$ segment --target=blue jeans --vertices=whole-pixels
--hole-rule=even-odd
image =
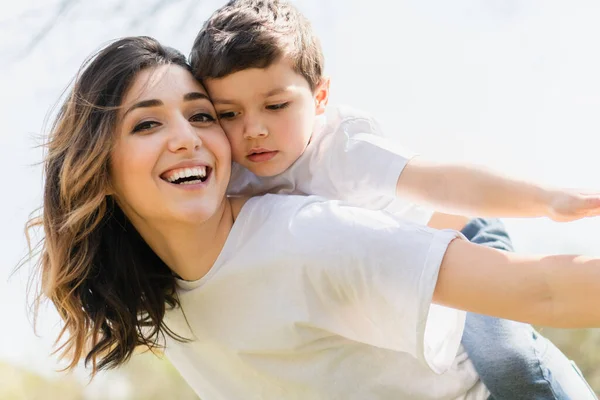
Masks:
[[[532,325],[472,313],[468,313],[462,342],[482,381],[491,393],[490,400],[524,400],[569,399],[578,400],[597,399],[593,392],[577,368],[559,349],[533,329]],[[464,228],[462,232],[471,242],[507,251],[513,251],[513,246],[504,226],[498,219],[473,219]]]

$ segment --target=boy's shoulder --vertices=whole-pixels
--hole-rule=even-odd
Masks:
[[[376,121],[372,114],[364,110],[353,107],[348,105],[342,104],[336,104],[334,105],[328,105],[326,113],[326,117],[328,121],[336,122],[340,123],[355,120],[363,120]]]
[[[366,111],[346,105],[329,105],[324,117],[325,121],[323,131],[325,135],[333,135],[342,134],[346,137],[350,137],[359,134],[367,134],[379,136],[385,136],[380,125],[373,115]]]

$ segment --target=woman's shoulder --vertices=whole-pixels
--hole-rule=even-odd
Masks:
[[[290,225],[306,219],[329,220],[331,217],[331,207],[335,208],[339,201],[328,200],[320,196],[308,195],[265,194],[263,195],[248,197],[230,197],[232,212],[236,225],[244,225],[249,224],[263,227],[287,229]]]
[[[234,221],[236,220],[240,212],[244,206],[251,197],[249,196],[233,196],[229,198],[232,211],[232,213]]]
[[[243,225],[249,222],[255,226],[284,229],[299,229],[308,234],[312,231],[317,236],[324,231],[341,230],[349,234],[374,230],[393,228],[403,231],[420,231],[423,227],[408,223],[392,213],[380,210],[371,210],[363,208],[338,200],[330,200],[319,196],[311,195],[307,196],[303,195],[267,194],[248,198],[238,197],[232,199],[233,214],[237,225]]]
[[[326,199],[318,196],[310,195],[270,194],[271,193],[255,196],[237,196],[229,198],[232,209],[232,213],[235,221],[238,217],[243,218],[250,216],[264,215],[270,218],[277,214],[294,214],[303,208],[318,204],[330,202]]]

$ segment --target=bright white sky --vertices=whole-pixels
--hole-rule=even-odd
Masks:
[[[333,101],[364,108],[379,117],[388,132],[409,147],[434,158],[482,164],[505,173],[556,185],[600,189],[600,162],[596,153],[600,143],[600,50],[600,2],[576,0],[567,3],[557,0],[401,0],[299,0],[295,2],[306,13],[321,36],[326,55],[327,71],[332,78]],[[41,160],[41,151],[34,148],[45,118],[85,57],[111,38],[132,34],[148,34],[187,53],[198,28],[211,11],[225,2],[188,0],[174,2],[150,16],[154,1],[80,1],[55,18],[57,23],[32,51],[28,46],[32,38],[53,16],[54,2],[22,1],[0,4],[0,110],[0,170],[4,171],[4,194],[0,200],[0,303],[3,319],[0,346],[0,358],[48,372],[54,365],[48,357],[56,320],[52,312],[43,313],[42,338],[35,338],[27,318],[24,294],[27,270],[7,278],[13,267],[25,253],[24,225],[29,213],[41,204],[41,168],[32,164]],[[579,252],[600,256],[600,219],[563,224],[538,219],[506,221],[520,251],[540,252]]]

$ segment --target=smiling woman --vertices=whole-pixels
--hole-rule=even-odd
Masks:
[[[132,211],[129,219],[122,213],[135,207],[156,211],[157,197],[176,196],[189,202],[221,204],[229,173],[229,145],[215,119],[214,110],[203,88],[192,78],[184,56],[176,50],[162,46],[152,38],[138,37],[115,41],[85,63],[51,130],[45,162],[45,182],[43,216],[29,221],[29,228],[42,224],[45,234],[40,270],[43,293],[55,304],[65,323],[59,338],[66,336],[66,341],[58,348],[70,356],[72,368],[82,356],[96,369],[118,365],[128,359],[137,345],[152,346],[159,329],[169,330],[161,324],[166,307],[177,305],[172,272],[142,239],[130,221],[140,214]],[[165,148],[175,153],[189,151],[185,146],[195,146],[203,149],[182,164],[180,158],[159,158]],[[172,189],[184,176],[189,177],[188,167],[198,174],[201,182]],[[193,217],[190,206],[167,210],[183,220]],[[192,196],[189,192],[201,193],[210,185],[220,187],[210,201],[204,196]],[[218,159],[206,150],[208,144],[218,147]],[[143,196],[127,195],[141,189]],[[142,334],[142,326],[150,326],[150,330]],[[213,172],[219,160],[220,172]],[[165,212],[164,207],[158,207],[157,213]]]
[[[49,297],[64,321],[62,350],[73,368],[83,357],[93,371],[123,365],[137,346],[164,346],[166,355],[201,398],[321,399],[326,398],[363,399],[368,398],[487,399],[489,394],[460,345],[466,310],[554,326],[600,326],[600,310],[586,306],[600,295],[600,259],[560,256],[540,258],[502,252],[463,241],[458,233],[405,224],[398,216],[380,211],[371,211],[316,197],[268,195],[248,199],[225,197],[231,170],[230,146],[203,87],[193,78],[181,54],[147,37],[123,38],[106,47],[83,67],[50,133],[45,169],[44,206],[41,219],[31,221],[29,226],[42,225],[46,233],[39,265],[42,286],[39,299]],[[593,398],[582,379],[577,382],[578,399]]]

